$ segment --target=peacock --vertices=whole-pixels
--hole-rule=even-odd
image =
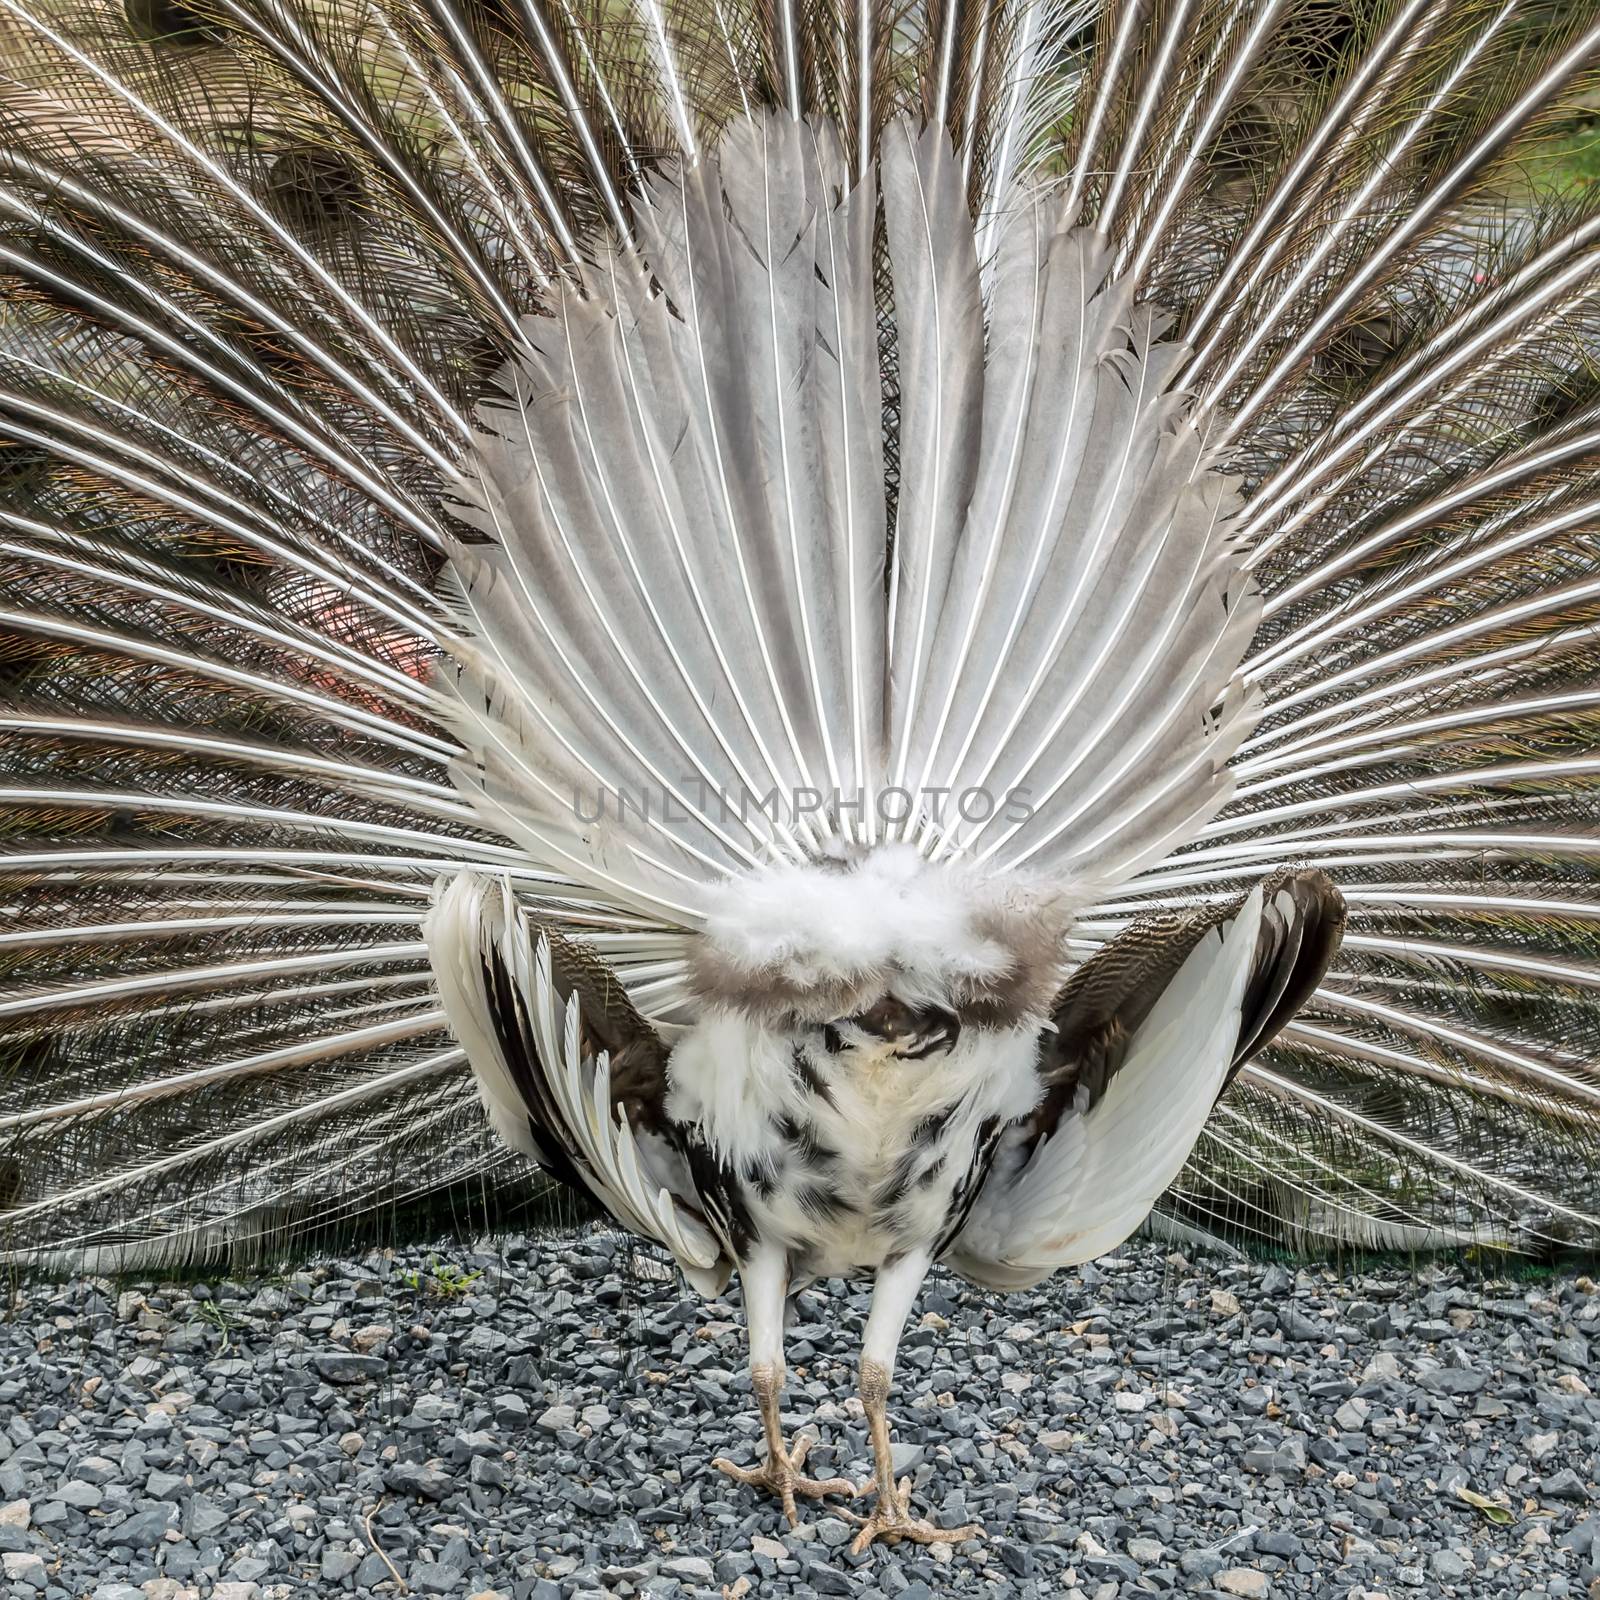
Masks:
[[[971,1538],[916,1517],[894,1473],[887,1408],[901,1331],[934,1265],[1001,1292],[1106,1253],[1139,1229],[1285,1246],[1562,1252],[1600,1240],[1597,893],[1600,187],[1548,181],[1549,151],[1596,103],[1600,10],[1591,0],[605,0],[0,0],[0,575],[5,907],[0,1015],[0,1246],[12,1260],[105,1268],[259,1254],[313,1228],[380,1237],[403,1205],[468,1183],[505,1193],[534,1166],[668,1253],[699,1293],[741,1283],[764,1459],[716,1465],[782,1505],[855,1489],[811,1476],[781,1430],[785,1316],[808,1283],[873,1278],[859,1379],[877,1470],[857,1542]]]

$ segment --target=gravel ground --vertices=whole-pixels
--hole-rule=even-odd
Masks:
[[[709,1468],[718,1452],[749,1460],[758,1437],[735,1299],[701,1303],[616,1235],[587,1235],[316,1262],[288,1276],[249,1282],[19,1284],[0,1329],[0,1592],[24,1600],[282,1600],[352,1594],[487,1595],[546,1600],[576,1595],[981,1595],[1106,1600],[1149,1592],[1236,1596],[1600,1596],[1600,1293],[1584,1278],[1509,1285],[1438,1268],[1347,1273],[1181,1257],[1145,1245],[1024,1294],[1000,1299],[936,1276],[905,1339],[894,1415],[918,1502],[947,1527],[981,1519],[991,1536],[953,1551],[882,1547],[852,1558],[849,1525],[828,1513],[791,1533],[770,1503]],[[813,1463],[864,1475],[868,1445],[851,1382],[868,1298],[837,1285],[808,1292],[790,1342],[789,1422],[821,1430]]]

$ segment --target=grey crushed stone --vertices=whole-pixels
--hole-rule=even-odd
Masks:
[[[278,1600],[400,1593],[521,1600],[648,1596],[994,1596],[998,1600],[1120,1600],[1144,1594],[1364,1600],[1441,1596],[1600,1600],[1600,1405],[1588,1380],[1600,1335],[1600,1295],[1586,1279],[1495,1282],[1445,1266],[1350,1273],[1171,1255],[1147,1244],[1014,1297],[986,1295],[938,1273],[906,1332],[896,1397],[897,1457],[922,1512],[945,1528],[979,1520],[990,1536],[956,1550],[882,1546],[856,1558],[839,1502],[802,1503],[812,1520],[791,1532],[773,1504],[711,1469],[713,1456],[753,1460],[759,1441],[736,1296],[702,1303],[627,1239],[598,1232],[317,1261],[269,1282],[15,1282],[0,1322],[0,1594],[48,1600]],[[868,1440],[851,1384],[869,1296],[835,1283],[806,1292],[790,1335],[786,1426],[819,1431],[810,1471],[866,1476]],[[1486,1495],[1506,1509],[1496,1518],[1468,1498]]]

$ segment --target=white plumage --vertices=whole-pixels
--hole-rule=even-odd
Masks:
[[[762,898],[810,879],[771,872],[897,840],[993,877],[1021,869],[1052,887],[1060,923],[1198,829],[1228,797],[1227,762],[1256,715],[1237,673],[1260,611],[1228,535],[1235,502],[1226,480],[1207,465],[1172,378],[1185,353],[1111,275],[1110,251],[1051,188],[1012,194],[987,297],[981,296],[975,230],[946,133],[895,124],[881,149],[880,176],[897,315],[895,357],[901,399],[894,548],[885,606],[882,448],[879,334],[865,259],[875,190],[848,177],[833,128],[770,115],[735,126],[695,167],[663,167],[635,208],[639,247],[609,252],[552,314],[528,322],[461,487],[487,544],[459,550],[451,560],[461,593],[455,725],[467,752],[452,772],[487,824],[621,907],[694,931],[749,890],[745,922]],[[651,1016],[681,1022],[685,999],[652,962]],[[929,908],[904,920],[907,939],[935,940],[950,923]]]
[[[812,1280],[874,1270],[905,1253],[908,1240],[936,1240],[947,1229],[954,1198],[980,1154],[984,1123],[1023,1116],[1037,1103],[1037,1040],[1032,1030],[967,1035],[948,1051],[922,1061],[907,1061],[888,1048],[864,1046],[814,1054],[815,1079],[796,1078],[794,1037],[724,1014],[694,1030],[672,1053],[667,1111],[678,1120],[699,1128],[718,1155],[754,1173],[748,1202],[756,1235],[796,1263],[788,1278],[790,1293]],[[907,1197],[897,1204],[883,1204],[884,1186],[903,1168]],[[799,1160],[793,1129],[805,1129]],[[925,1130],[939,1118],[936,1134]]]
[[[1052,1133],[1030,1149],[1018,1134],[1002,1138],[992,1173],[954,1246],[953,1264],[981,1282],[1004,1288],[1029,1287],[1060,1268],[1092,1260],[1117,1247],[1140,1225],[1183,1166],[1196,1134],[1220,1095],[1237,1052],[1246,984],[1256,960],[1262,890],[1256,889],[1232,924],[1205,933],[1128,1040],[1123,1064],[1098,1104],[1081,1090]]]
[[[868,1009],[892,986],[901,999],[922,1005],[950,1005],[1003,987],[1029,985],[1040,1005],[1054,991],[1066,929],[1092,901],[1085,887],[1026,875],[989,873],[960,863],[933,862],[906,842],[871,847],[851,859],[768,867],[727,879],[705,893],[705,917],[692,957],[691,978],[702,1001],[730,1001],[782,1015],[823,1022]]]
[[[819,1274],[874,1275],[861,1375],[880,1499],[860,1538],[954,1538],[914,1518],[892,1476],[886,1405],[900,1330],[936,1262],[1002,1288],[1111,1247],[1161,1201],[1195,1226],[1377,1243],[1499,1242],[1542,1254],[1600,1234],[1593,826],[1600,396],[1591,365],[1600,190],[1532,208],[1525,225],[1486,205],[1600,46],[1600,22],[1581,4],[1556,28],[1502,5],[959,0],[910,7],[620,0],[593,14],[544,2],[170,0],[154,12],[0,1],[7,107],[0,135],[0,794],[9,808],[0,1013],[0,1251],[147,1269],[221,1248],[259,1254],[308,1219],[346,1232],[463,1181],[486,1194],[535,1163],[674,1255],[700,1291],[741,1278],[766,1459],[732,1475],[794,1498],[822,1492],[778,1434],[785,1295]]]

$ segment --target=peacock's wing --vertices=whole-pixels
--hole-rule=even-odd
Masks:
[[[731,1272],[728,1204],[715,1182],[717,1163],[699,1138],[668,1115],[667,1047],[633,1006],[607,965],[589,948],[530,916],[506,885],[464,872],[446,881],[423,930],[447,1018],[471,1061],[488,1116],[500,1138],[563,1182],[593,1195],[620,1224],[669,1248],[690,1281],[707,1294],[719,1292]]]
[[[1338,947],[1345,919],[1343,900],[1327,878],[1316,871],[1282,871],[1230,906],[1138,921],[1077,970],[1058,998],[1040,1050],[1041,1100],[1030,1114],[1001,1131],[963,1222],[946,1247],[946,1258],[959,1272],[987,1286],[1020,1287],[1112,1249],[1137,1229],[1181,1170],[1219,1095],[1242,1064],[1271,1041],[1320,982]]]

